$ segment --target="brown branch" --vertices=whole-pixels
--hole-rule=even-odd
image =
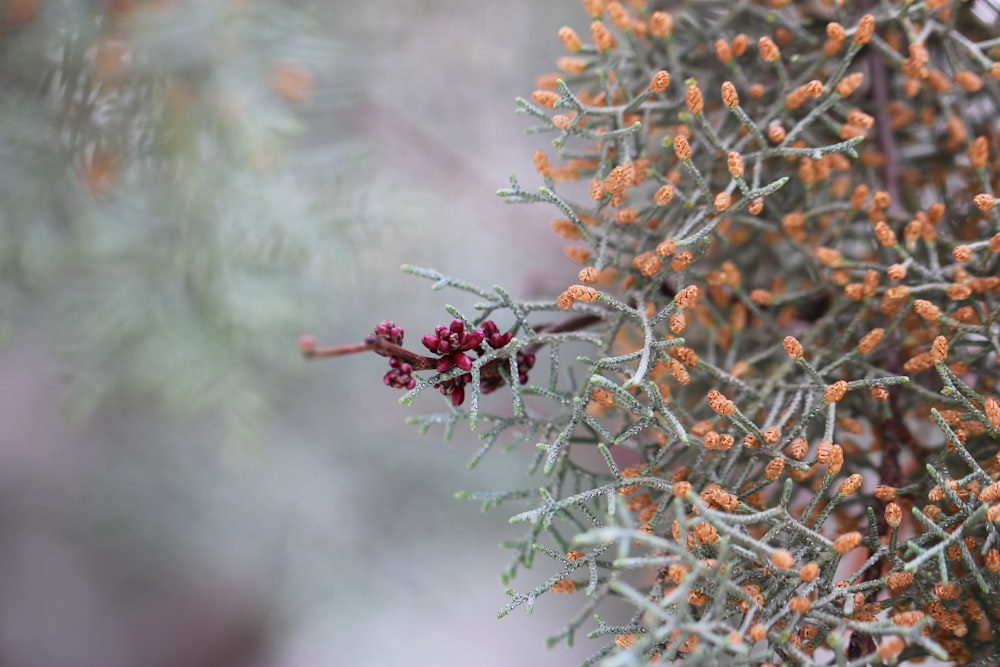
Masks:
[[[436,369],[438,359],[417,354],[405,348],[373,334],[369,334],[363,343],[343,345],[323,348],[317,348],[313,340],[307,336],[300,339],[300,348],[305,358],[333,357],[369,351],[385,356],[396,357],[412,366],[414,371]]]
[[[359,344],[345,345],[323,348],[316,348],[315,345],[309,342],[300,342],[300,348],[305,358],[342,356],[367,351],[372,348],[364,343]]]
[[[439,359],[418,354],[374,334],[369,334],[363,343],[350,344],[328,347],[316,347],[315,340],[308,336],[300,337],[299,348],[306,359],[342,356],[370,351],[385,356],[396,357],[411,366],[414,371],[419,371],[436,369]],[[602,320],[598,315],[578,315],[553,324],[537,328],[535,333],[560,333],[579,330]],[[543,344],[533,343],[522,348],[525,353],[535,353]]]
[[[577,315],[566,319],[560,322],[540,327],[534,330],[537,333],[562,333],[572,331],[577,331],[585,328],[602,320],[601,316],[593,315]],[[534,354],[542,347],[542,343],[532,343],[524,347],[524,352]]]
[[[536,329],[536,333],[561,333],[580,330],[603,319],[600,315],[577,315],[566,319],[560,322],[540,327]]]
[[[880,170],[884,188],[890,197],[890,210],[896,213],[902,211],[901,194],[899,184],[901,176],[901,164],[888,110],[888,105],[892,98],[890,94],[887,67],[885,60],[880,52],[870,44],[865,51],[865,57],[868,61],[871,84],[869,95],[874,105],[876,138],[883,160]],[[864,13],[873,9],[877,3],[873,0],[865,0],[859,10]]]
[[[891,390],[889,401],[889,416],[873,427],[876,442],[881,445],[881,460],[879,468],[879,484],[898,488],[903,486],[905,482],[900,465],[899,458],[905,446],[919,459],[926,456],[926,450],[916,439],[904,421],[903,414],[899,406],[898,391]],[[877,499],[874,508],[879,536],[889,535],[890,529],[885,519],[886,502]],[[881,576],[880,563],[873,563],[863,574],[862,581],[873,581]],[[866,602],[871,603],[876,601],[880,590],[874,590],[866,597]]]
[[[887,110],[890,101],[888,75],[885,60],[878,51],[871,49],[868,55],[871,77],[871,94],[875,106],[876,130],[877,141],[883,160],[880,170],[884,187],[890,198],[890,208],[898,213],[902,211],[901,193],[899,185],[901,174],[901,165],[889,114]]]

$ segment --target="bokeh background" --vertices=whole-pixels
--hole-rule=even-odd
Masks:
[[[574,271],[547,227],[553,211],[504,205],[494,194],[516,172],[527,187],[537,185],[530,154],[547,139],[525,135],[528,119],[515,115],[514,96],[530,94],[536,75],[554,70],[561,48],[555,32],[566,23],[586,35],[586,19],[577,2],[434,0],[352,2],[4,0],[1,79],[6,86],[0,188],[3,192],[3,344],[0,354],[0,664],[22,666],[493,665],[579,663],[592,647],[545,649],[544,639],[559,631],[575,605],[567,597],[546,595],[530,618],[521,611],[496,621],[506,598],[497,577],[510,556],[498,543],[519,533],[504,509],[482,514],[477,504],[454,500],[456,491],[522,488],[531,451],[493,452],[472,472],[465,468],[479,441],[462,427],[448,443],[437,430],[421,437],[405,417],[443,409],[442,396],[425,396],[409,409],[381,381],[385,360],[369,355],[306,363],[297,356],[296,335],[310,332],[323,344],[359,342],[375,323],[389,317],[405,328],[411,342],[448,318],[444,303],[467,307],[470,300],[399,272],[404,261],[530,297],[557,294]],[[155,109],[172,109],[193,125],[206,121],[197,102],[214,90],[239,91],[217,118],[222,135],[253,140],[213,152],[200,137],[185,143],[168,116],[165,143],[139,141]],[[38,35],[70,35],[84,64],[97,68],[124,130],[77,92],[59,48]],[[121,92],[163,74],[193,82],[190,89],[140,105]],[[286,230],[298,249],[285,255],[272,248],[240,263],[262,228]],[[267,51],[225,22],[233,10],[262,21]],[[268,68],[278,101],[255,93],[252,64]],[[170,152],[171,185],[154,178],[161,150]],[[89,108],[95,119],[81,139],[67,130]],[[525,589],[550,574],[542,569],[516,582]],[[271,57],[294,68],[275,74]]]

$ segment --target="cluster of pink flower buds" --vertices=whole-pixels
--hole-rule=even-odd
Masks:
[[[512,340],[512,332],[501,332],[493,321],[484,321],[479,329],[467,330],[465,323],[460,319],[454,319],[449,326],[438,325],[433,333],[424,335],[421,339],[422,345],[438,357],[434,369],[442,374],[456,367],[466,372],[472,369],[474,358],[469,354],[483,355],[490,349],[500,349]],[[390,356],[389,362],[391,369],[382,377],[386,385],[401,389],[413,389],[416,383],[412,364],[397,356]],[[487,393],[494,391],[504,384],[504,379],[498,370],[508,364],[508,358],[498,358],[484,365],[480,372],[480,392]],[[434,385],[443,394],[450,397],[453,405],[458,406],[464,402],[466,385],[471,381],[471,374],[465,373]],[[396,345],[401,345],[404,332],[391,321],[385,320],[376,326],[374,332],[376,336]],[[525,384],[528,379],[528,372],[535,364],[535,355],[520,349],[517,353],[518,383]]]
[[[481,329],[466,332],[464,322],[459,319],[454,319],[449,327],[442,325],[437,326],[433,334],[424,335],[421,340],[424,346],[432,352],[441,355],[436,367],[437,372],[446,372],[456,366],[464,371],[469,371],[472,367],[473,360],[465,352],[479,349],[485,337],[485,331]]]

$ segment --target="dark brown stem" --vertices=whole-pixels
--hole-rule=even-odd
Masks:
[[[881,168],[881,178],[886,191],[890,197],[890,209],[896,212],[902,211],[901,195],[899,185],[901,170],[899,155],[892,129],[889,114],[887,110],[890,99],[888,79],[884,57],[877,51],[871,48],[868,55],[872,83],[871,92],[875,108],[877,142],[883,157]]]
[[[897,212],[902,211],[899,185],[901,170],[899,155],[887,109],[890,101],[889,81],[885,59],[876,49],[869,45],[865,54],[868,61],[871,81],[870,96],[874,105],[875,124],[877,141],[883,160],[880,171],[884,188],[891,198],[890,210]],[[862,3],[861,12],[869,12],[877,3],[873,0],[867,0]]]
[[[879,473],[881,484],[896,487],[903,486],[903,479],[899,459],[901,452],[901,445],[906,445],[912,448],[915,444],[913,436],[903,420],[903,415],[899,405],[898,392],[892,390],[889,397],[889,417],[882,424],[881,430],[882,440],[882,456]]]
[[[848,659],[854,660],[866,655],[876,652],[877,646],[871,635],[857,631],[853,631],[848,644],[847,655]]]
[[[536,333],[560,333],[579,330],[596,323],[604,319],[600,316],[596,315],[577,315],[566,319],[560,322],[540,327],[536,329]]]
[[[593,315],[577,315],[566,319],[560,322],[540,327],[536,329],[536,333],[560,333],[572,331],[577,331],[585,328],[602,320],[601,316]],[[542,347],[542,343],[534,343],[524,347],[524,352],[534,354]]]
[[[875,430],[876,441],[881,445],[881,462],[879,468],[879,484],[897,488],[905,484],[899,460],[903,447],[909,447],[918,458],[925,454],[925,450],[915,438],[903,419],[903,413],[900,408],[898,398],[898,391],[892,390],[889,399],[889,416],[878,424]],[[888,535],[890,529],[885,519],[885,502],[878,500],[873,507],[880,536]],[[863,575],[863,581],[872,581],[882,575],[879,563],[874,563]],[[879,591],[875,590],[865,600],[870,603],[876,601]]]

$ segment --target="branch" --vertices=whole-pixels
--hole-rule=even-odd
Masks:
[[[309,336],[300,337],[299,344],[300,350],[305,358],[333,357],[369,351],[385,356],[396,357],[412,366],[414,371],[435,369],[438,359],[417,354],[374,334],[369,334],[363,343],[343,345],[323,348],[317,348],[314,339]]]
[[[412,366],[413,371],[419,371],[436,369],[439,359],[418,354],[375,334],[369,334],[362,343],[350,344],[328,347],[317,347],[314,337],[302,336],[299,340],[299,348],[306,359],[342,356],[371,351],[383,356],[396,357]],[[560,322],[536,328],[536,333],[560,333],[579,330],[601,321],[600,316],[587,314],[570,317]],[[533,343],[523,348],[525,353],[535,353],[543,343]]]

